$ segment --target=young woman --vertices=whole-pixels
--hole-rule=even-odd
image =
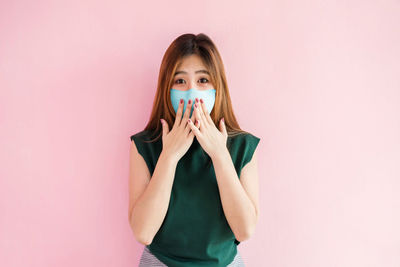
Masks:
[[[215,45],[206,34],[184,34],[175,39],[168,48],[162,60],[156,93],[151,115],[145,129],[131,136],[129,188],[129,222],[136,240],[145,245],[139,266],[168,266],[179,267],[202,266],[245,266],[237,248],[239,243],[249,238],[253,234],[259,216],[257,159],[255,151],[260,139],[248,132],[241,130],[233,112],[222,59]]]

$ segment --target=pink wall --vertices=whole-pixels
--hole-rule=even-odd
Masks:
[[[181,33],[206,33],[215,41],[223,57],[235,111],[242,127],[260,137],[259,156],[261,216],[255,235],[238,246],[247,266],[302,267],[400,266],[400,137],[400,1],[238,1],[160,1],[156,4],[151,1],[42,1],[1,1],[0,10],[0,265],[6,267],[79,266],[136,266],[144,246],[136,242],[128,224],[128,162],[129,136],[143,128],[148,118],[153,100],[161,58],[170,42]]]

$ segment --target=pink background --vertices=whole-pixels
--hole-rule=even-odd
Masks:
[[[261,216],[254,236],[238,246],[247,266],[302,267],[339,266],[343,267],[366,266],[399,267],[400,263],[400,10],[400,1],[196,1],[43,1],[1,1],[0,10],[0,266],[25,266],[137,266],[143,246],[135,240],[128,223],[128,164],[130,135],[142,130],[150,115],[161,59],[168,45],[180,34],[205,32],[214,40],[223,58],[235,112],[242,127],[261,138],[258,150],[259,159]]]

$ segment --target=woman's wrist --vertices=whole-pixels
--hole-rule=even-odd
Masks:
[[[222,159],[226,159],[227,158],[231,159],[231,156],[229,151],[227,147],[221,149],[220,150],[212,155],[210,155],[210,159],[211,158],[213,162],[218,161]]]
[[[172,155],[174,154],[167,152],[169,151],[162,150],[160,155],[159,159],[161,159],[165,161],[167,161],[171,164],[177,164],[179,160],[179,159],[176,155]]]

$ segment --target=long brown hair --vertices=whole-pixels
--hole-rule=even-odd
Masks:
[[[205,33],[194,34],[186,33],[176,38],[167,49],[162,59],[159,73],[157,89],[150,118],[144,130],[146,130],[158,136],[152,141],[156,140],[162,136],[162,126],[160,120],[162,118],[167,122],[170,127],[174,124],[176,114],[170,99],[170,89],[173,83],[174,75],[177,68],[184,57],[194,54],[198,55],[202,59],[203,63],[207,68],[210,74],[210,78],[216,92],[215,103],[210,115],[215,125],[219,128],[219,121],[223,116],[229,138],[241,133],[248,133],[240,128],[233,111],[232,105],[229,92],[223,62],[217,48],[211,39]]]

